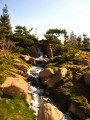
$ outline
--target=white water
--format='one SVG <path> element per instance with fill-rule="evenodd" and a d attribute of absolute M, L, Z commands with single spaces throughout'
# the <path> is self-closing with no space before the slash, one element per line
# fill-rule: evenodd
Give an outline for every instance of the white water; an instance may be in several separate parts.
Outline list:
<path fill-rule="evenodd" d="M 44 92 L 44 89 L 40 89 L 33 86 L 32 87 L 32 83 L 30 80 L 29 84 L 28 93 L 33 95 L 34 96 L 34 100 L 31 100 L 30 105 L 31 103 L 31 108 L 36 112 L 34 113 L 37 117 L 38 113 L 38 112 L 40 105 L 44 104 L 42 103 L 51 102 L 52 104 L 52 100 L 49 98 L 45 96 L 43 96 Z M 40 67 L 32 66 L 27 73 L 33 78 L 35 78 L 38 85 L 39 85 L 38 78 L 40 71 L 44 68 Z M 68 112 L 64 114 L 64 116 L 63 120 L 74 120 L 70 114 L 69 112 Z M 41 60 L 45 59 L 43 56 L 43 52 L 42 54 L 41 50 L 38 49 L 38 53 L 39 52 L 41 56 L 38 58 L 35 59 L 37 60 Z M 76 118 L 75 120 L 77 120 Z"/>

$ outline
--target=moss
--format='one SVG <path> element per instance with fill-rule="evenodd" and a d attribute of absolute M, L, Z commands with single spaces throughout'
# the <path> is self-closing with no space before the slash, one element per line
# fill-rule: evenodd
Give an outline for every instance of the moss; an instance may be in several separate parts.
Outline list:
<path fill-rule="evenodd" d="M 34 111 L 30 109 L 26 101 L 26 95 L 24 95 L 17 97 L 11 97 L 7 95 L 4 94 L 2 97 L 2 99 L 0 101 L 0 119 L 3 120 L 10 120 L 8 119 L 17 120 L 35 120 L 36 117 L 34 115 Z"/>
<path fill-rule="evenodd" d="M 0 75 L 0 86 L 3 82 L 4 84 L 5 79 L 6 81 L 6 76 Z"/>

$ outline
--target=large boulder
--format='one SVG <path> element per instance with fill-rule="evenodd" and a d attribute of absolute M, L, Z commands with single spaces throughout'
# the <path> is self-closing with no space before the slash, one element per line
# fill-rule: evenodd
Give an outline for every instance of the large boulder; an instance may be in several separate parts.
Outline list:
<path fill-rule="evenodd" d="M 24 64 L 20 63 L 14 63 L 15 66 L 20 69 L 26 72 L 30 69 Z"/>
<path fill-rule="evenodd" d="M 34 57 L 30 57 L 28 62 L 32 64 L 32 65 L 36 65 L 36 62 Z"/>
<path fill-rule="evenodd" d="M 82 65 L 90 65 L 90 60 L 86 59 L 81 59 L 83 58 L 75 60 L 78 62 L 76 63 L 80 63 Z"/>
<path fill-rule="evenodd" d="M 42 70 L 39 75 L 40 78 L 50 78 L 54 73 L 53 69 L 49 68 L 46 68 Z"/>
<path fill-rule="evenodd" d="M 49 103 L 48 103 L 44 104 L 44 105 L 40 107 L 40 109 L 38 113 L 37 120 L 63 120 L 64 115 L 62 115 L 64 114 L 60 111 L 54 106 Z"/>
<path fill-rule="evenodd" d="M 28 62 L 30 58 L 30 56 L 28 55 L 21 55 L 20 57 L 24 59 L 24 60 Z"/>
<path fill-rule="evenodd" d="M 23 93 L 27 94 L 28 89 L 28 85 L 26 81 L 22 78 L 19 78 L 7 77 L 6 81 L 0 86 L 0 89 L 5 93 L 12 96 L 19 96 L 23 94 Z"/>
<path fill-rule="evenodd" d="M 72 113 L 72 114 L 76 116 L 81 120 L 86 120 L 87 119 L 88 120 L 88 117 L 85 115 L 83 111 L 82 111 L 78 108 L 77 107 L 74 103 L 71 103 L 68 109 L 68 111 Z"/>
<path fill-rule="evenodd" d="M 65 68 L 59 68 L 57 72 L 56 71 L 55 76 L 54 74 L 51 78 L 44 82 L 44 84 L 45 84 L 49 87 L 47 88 L 52 87 L 54 86 L 56 82 L 58 82 L 63 78 L 65 77 L 67 73 L 67 69 Z"/>
<path fill-rule="evenodd" d="M 35 47 L 31 47 L 30 50 L 30 56 L 33 57 L 38 58 L 39 56 L 37 49 Z"/>
<path fill-rule="evenodd" d="M 90 72 L 89 70 L 86 74 L 85 72 L 84 79 L 86 84 L 89 85 L 90 85 Z"/>

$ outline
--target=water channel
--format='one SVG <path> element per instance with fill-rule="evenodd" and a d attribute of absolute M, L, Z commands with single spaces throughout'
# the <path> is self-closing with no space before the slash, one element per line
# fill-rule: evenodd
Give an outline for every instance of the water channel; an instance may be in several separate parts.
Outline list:
<path fill-rule="evenodd" d="M 40 107 L 42 104 L 50 102 L 51 103 L 55 105 L 56 107 L 59 106 L 58 109 L 64 113 L 64 117 L 63 120 L 78 120 L 78 119 L 73 117 L 69 112 L 63 112 L 63 108 L 59 105 L 57 103 L 56 104 L 54 100 L 52 100 L 52 98 L 45 96 L 44 95 L 44 89 L 40 87 L 39 81 L 38 77 L 39 79 L 39 74 L 42 69 L 43 69 L 42 65 L 37 63 L 37 66 L 32 66 L 27 73 L 28 73 L 30 77 L 29 80 L 28 85 L 29 83 L 28 93 L 33 95 L 34 96 L 34 100 L 30 100 L 32 101 L 30 103 L 32 108 L 35 112 L 33 113 L 37 116 L 38 115 L 38 111 Z M 46 55 L 43 55 L 43 53 L 40 46 L 38 48 L 38 52 L 40 56 L 39 58 L 36 58 L 36 61 L 41 61 L 45 59 L 48 59 Z"/>

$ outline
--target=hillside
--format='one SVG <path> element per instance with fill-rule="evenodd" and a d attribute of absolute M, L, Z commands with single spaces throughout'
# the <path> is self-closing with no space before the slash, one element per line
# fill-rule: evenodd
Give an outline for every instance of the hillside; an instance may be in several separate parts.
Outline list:
<path fill-rule="evenodd" d="M 74 50 L 74 48 L 72 52 L 72 50 L 67 52 L 62 52 L 62 55 L 54 56 L 52 61 L 47 64 L 47 67 L 52 69 L 54 70 L 54 74 L 53 76 L 49 78 L 44 80 L 45 81 L 41 83 L 44 85 L 44 86 L 46 90 L 46 93 L 52 96 L 52 98 L 56 100 L 59 103 L 63 105 L 66 110 L 68 110 L 72 113 L 77 116 L 82 120 L 82 119 L 86 119 L 88 116 L 90 119 L 90 81 L 90 52 L 88 52 L 80 50 Z M 67 69 L 67 73 L 65 77 L 59 80 L 58 79 L 58 70 L 61 68 L 65 68 Z M 50 86 L 51 82 L 49 82 L 51 79 L 56 81 L 53 86 L 52 84 L 50 88 Z M 88 77 L 86 81 L 85 74 L 89 73 Z"/>

